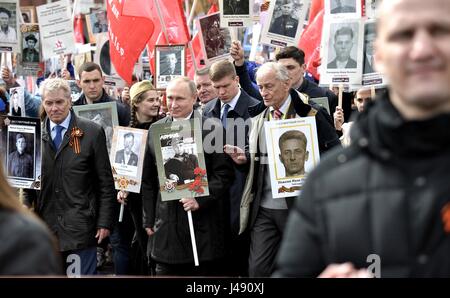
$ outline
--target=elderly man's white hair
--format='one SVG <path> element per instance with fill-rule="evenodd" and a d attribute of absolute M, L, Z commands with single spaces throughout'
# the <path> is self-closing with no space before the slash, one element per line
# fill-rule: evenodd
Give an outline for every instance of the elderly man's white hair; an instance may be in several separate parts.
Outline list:
<path fill-rule="evenodd" d="M 45 98 L 45 97 L 48 92 L 52 92 L 62 90 L 66 99 L 71 100 L 71 90 L 67 80 L 60 78 L 50 78 L 48 79 L 47 79 L 43 82 L 42 83 L 40 87 L 40 93 L 43 98 Z"/>
<path fill-rule="evenodd" d="M 269 71 L 273 71 L 275 74 L 276 79 L 280 80 L 281 81 L 286 81 L 290 79 L 289 73 L 286 67 L 276 62 L 267 62 L 258 68 L 258 69 L 256 73 L 256 79 L 261 75 Z"/>

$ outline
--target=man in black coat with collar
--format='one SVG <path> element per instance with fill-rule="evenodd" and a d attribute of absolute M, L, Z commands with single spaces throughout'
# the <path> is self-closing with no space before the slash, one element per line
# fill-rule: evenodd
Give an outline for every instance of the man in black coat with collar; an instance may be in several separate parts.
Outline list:
<path fill-rule="evenodd" d="M 244 150 L 248 147 L 248 134 L 251 127 L 251 120 L 248 111 L 249 107 L 256 105 L 259 101 L 250 96 L 243 90 L 239 88 L 239 78 L 232 63 L 226 60 L 222 60 L 213 64 L 209 72 L 212 83 L 218 94 L 218 98 L 214 99 L 207 104 L 204 109 L 204 116 L 208 118 L 212 117 L 220 120 L 226 131 L 226 139 L 225 144 L 236 146 Z M 246 177 L 246 168 L 235 164 L 235 179 L 231 187 L 230 192 L 230 241 L 229 259 L 226 265 L 229 269 L 228 274 L 232 276 L 248 276 L 248 254 L 249 240 L 248 233 L 239 236 L 239 226 L 240 202 Z"/>
<path fill-rule="evenodd" d="M 104 78 L 100 67 L 98 64 L 91 62 L 86 62 L 80 67 L 79 72 L 79 77 L 78 86 L 82 89 L 82 93 L 78 100 L 73 103 L 73 105 L 81 105 L 108 102 L 114 101 L 117 105 L 118 118 L 120 126 L 128 126 L 129 124 L 131 115 L 129 106 L 121 103 L 110 97 L 103 88 L 104 82 Z"/>
<path fill-rule="evenodd" d="M 97 261 L 96 244 L 108 237 L 113 224 L 114 194 L 114 183 L 107 151 L 105 135 L 103 129 L 92 121 L 77 117 L 71 109 L 71 91 L 67 81 L 57 78 L 43 81 L 42 103 L 46 116 L 43 121 L 42 136 L 42 183 L 40 192 L 29 191 L 26 196 L 28 205 L 35 201 L 35 211 L 47 224 L 51 231 L 56 235 L 65 264 L 71 268 L 68 273 L 77 273 L 83 275 L 91 275 L 96 273 Z M 80 263 L 74 262 L 73 255 L 78 255 Z"/>
<path fill-rule="evenodd" d="M 156 275 L 165 276 L 199 276 L 223 275 L 223 259 L 225 255 L 225 234 L 228 221 L 226 206 L 230 186 L 234 178 L 231 159 L 221 150 L 223 146 L 212 148 L 211 147 L 223 141 L 217 135 L 223 135 L 223 129 L 216 119 L 202 119 L 201 114 L 194 110 L 193 106 L 197 98 L 195 83 L 184 77 L 180 77 L 171 81 L 168 85 L 166 91 L 170 115 L 155 123 L 166 123 L 197 118 L 202 120 L 203 124 L 202 133 L 205 162 L 210 196 L 184 198 L 180 200 L 162 201 L 156 164 L 152 133 L 153 124 L 150 128 L 148 138 L 148 144 L 144 161 L 142 184 L 144 219 L 144 226 L 149 237 L 148 248 L 149 257 L 156 262 Z M 195 266 L 192 250 L 187 211 L 192 211 L 193 222 L 200 266 Z"/>

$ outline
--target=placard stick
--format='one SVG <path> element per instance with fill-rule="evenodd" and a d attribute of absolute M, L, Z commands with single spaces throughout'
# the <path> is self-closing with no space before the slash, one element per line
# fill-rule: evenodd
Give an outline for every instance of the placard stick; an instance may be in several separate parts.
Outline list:
<path fill-rule="evenodd" d="M 341 84 L 339 84 L 338 97 L 338 105 L 341 109 L 342 108 L 342 104 L 343 92 L 343 85 Z"/>
<path fill-rule="evenodd" d="M 192 211 L 190 210 L 188 211 L 187 211 L 189 226 L 191 239 L 193 251 L 194 260 L 195 266 L 199 266 L 199 263 L 197 249 L 195 238 L 193 223 L 192 216 Z"/>
<path fill-rule="evenodd" d="M 196 9 L 198 4 L 198 0 L 194 0 L 193 4 L 192 5 L 188 20 L 188 27 L 189 27 L 193 20 L 195 12 Z"/>
<path fill-rule="evenodd" d="M 371 96 L 372 100 L 375 99 L 376 95 L 375 86 L 371 86 Z"/>
<path fill-rule="evenodd" d="M 120 210 L 119 218 L 119 222 L 122 222 L 123 219 L 124 205 L 125 204 L 121 203 Z"/>

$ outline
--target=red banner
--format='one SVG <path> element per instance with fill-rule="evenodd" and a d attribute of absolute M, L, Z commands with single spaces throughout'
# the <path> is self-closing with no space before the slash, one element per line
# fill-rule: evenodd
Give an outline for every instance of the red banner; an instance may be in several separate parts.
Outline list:
<path fill-rule="evenodd" d="M 151 10 L 150 4 L 154 1 L 142 0 L 125 1 L 119 0 L 107 0 L 107 13 L 109 30 L 110 52 L 111 61 L 117 72 L 127 83 L 131 84 L 134 66 L 146 44 L 150 38 L 154 30 L 154 24 L 149 13 Z"/>
<path fill-rule="evenodd" d="M 313 19 L 309 19 L 310 22 L 308 26 L 304 31 L 300 40 L 298 47 L 305 52 L 305 62 L 307 65 L 307 71 L 313 75 L 315 79 L 319 80 L 320 76 L 318 72 L 317 68 L 320 64 L 320 48 L 322 31 L 324 10 L 323 9 L 318 12 L 315 12 L 316 14 Z"/>

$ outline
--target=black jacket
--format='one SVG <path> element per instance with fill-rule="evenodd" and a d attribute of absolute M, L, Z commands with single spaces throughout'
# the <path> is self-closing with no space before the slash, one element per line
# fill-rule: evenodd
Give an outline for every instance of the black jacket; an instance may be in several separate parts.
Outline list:
<path fill-rule="evenodd" d="M 62 274 L 62 266 L 61 261 L 56 252 L 56 246 L 53 238 L 43 224 L 28 215 L 2 209 L 0 211 L 0 239 L 4 240 L 0 246 L 0 275 L 57 275 Z"/>
<path fill-rule="evenodd" d="M 29 206 L 36 198 L 35 211 L 46 223 L 58 239 L 61 251 L 89 248 L 96 245 L 95 233 L 98 228 L 112 229 L 115 198 L 114 182 L 109 159 L 106 147 L 104 130 L 94 122 L 76 116 L 71 110 L 71 118 L 68 130 L 65 134 L 59 149 L 56 153 L 49 131 L 47 118 L 43 121 L 42 136 L 42 182 L 41 189 L 38 193 L 31 191 L 26 192 Z M 80 139 L 80 154 L 74 153 L 74 149 L 69 145 L 70 133 L 75 125 L 85 133 Z"/>
<path fill-rule="evenodd" d="M 191 243 L 187 214 L 178 200 L 161 202 L 154 148 L 152 140 L 152 127 L 150 127 L 146 155 L 145 155 L 141 190 L 143 195 L 144 215 L 144 227 L 154 228 L 155 233 L 149 238 L 148 251 L 152 259 L 156 261 L 171 264 L 185 264 L 194 262 Z M 210 195 L 196 198 L 200 208 L 192 213 L 194 227 L 199 260 L 200 262 L 205 261 L 218 260 L 225 256 L 225 224 L 228 224 L 224 204 L 229 195 L 228 190 L 234 178 L 231 159 L 225 153 L 204 153 Z M 169 115 L 156 123 L 166 123 L 174 121 Z M 203 129 L 203 140 L 211 131 Z M 199 113 L 194 110 L 193 117 L 202 117 Z M 212 121 L 212 119 L 203 119 L 203 121 Z"/>
<path fill-rule="evenodd" d="M 105 90 L 104 89 L 101 98 L 97 101 L 94 103 L 115 102 L 116 102 L 117 106 L 118 120 L 120 126 L 128 126 L 129 124 L 131 115 L 129 106 L 118 101 L 112 98 L 107 94 Z M 77 101 L 73 102 L 74 107 L 75 106 L 80 105 L 86 105 L 87 101 L 84 93 L 82 93 Z"/>
<path fill-rule="evenodd" d="M 237 146 L 246 151 L 248 147 L 248 135 L 251 128 L 251 122 L 250 115 L 248 111 L 249 107 L 259 104 L 259 101 L 248 95 L 245 91 L 241 89 L 241 94 L 234 109 L 228 112 L 228 119 L 239 119 L 243 121 L 236 121 L 234 126 L 231 125 L 227 125 L 226 134 L 226 139 L 224 144 L 229 144 Z M 233 235 L 237 235 L 239 231 L 239 224 L 240 204 L 243 190 L 247 174 L 247 166 L 239 166 L 233 163 L 235 170 L 235 179 L 230 189 L 230 217 L 231 231 Z M 213 99 L 212 101 L 208 102 L 203 111 L 203 115 L 208 118 L 213 118 L 220 119 L 221 105 L 221 101 L 218 99 Z"/>
<path fill-rule="evenodd" d="M 444 217 L 444 206 L 450 207 L 449 169 L 450 161 L 450 115 L 442 115 L 426 121 L 405 122 L 388 98 L 384 97 L 373 101 L 358 118 L 352 128 L 352 143 L 349 147 L 329 154 L 308 177 L 301 195 L 288 219 L 287 228 L 278 259 L 276 276 L 316 277 L 331 263 L 352 262 L 356 268 L 367 268 L 372 264 L 366 260 L 370 254 L 377 254 L 380 258 L 381 277 L 450 277 L 450 231 L 445 232 L 444 227 L 449 222 Z"/>

